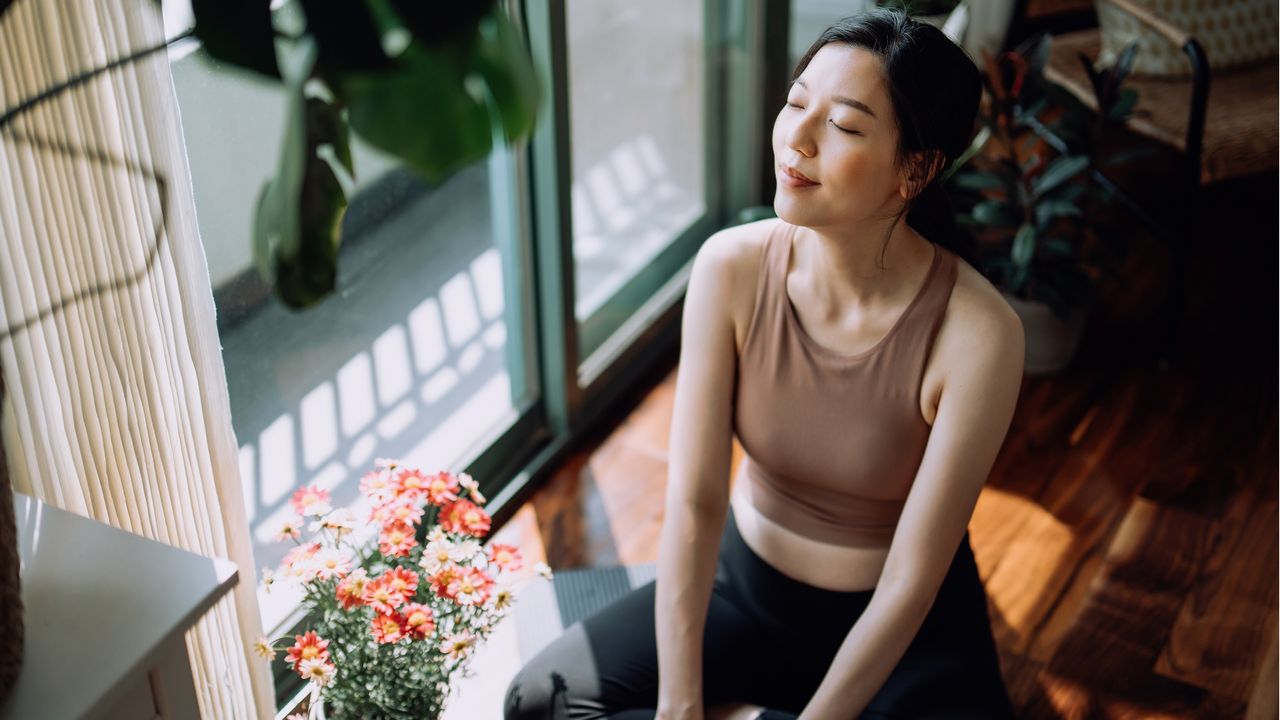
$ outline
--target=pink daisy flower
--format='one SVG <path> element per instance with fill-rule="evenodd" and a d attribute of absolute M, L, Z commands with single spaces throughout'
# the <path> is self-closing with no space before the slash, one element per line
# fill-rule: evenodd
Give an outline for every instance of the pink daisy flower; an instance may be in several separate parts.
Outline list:
<path fill-rule="evenodd" d="M 403 625 L 408 636 L 421 639 L 431 635 L 435 627 L 434 615 L 431 609 L 423 604 L 411 603 L 403 607 L 400 614 L 403 619 Z"/>
<path fill-rule="evenodd" d="M 309 560 L 321 550 L 321 543 L 317 542 L 312 542 L 306 544 L 300 545 L 290 550 L 284 557 L 281 562 L 281 568 L 290 569 L 301 562 Z"/>
<path fill-rule="evenodd" d="M 319 516 L 326 514 L 332 510 L 330 503 L 330 493 L 316 486 L 307 486 L 297 490 L 293 495 L 290 501 L 297 513 L 302 516 L 313 515 Z"/>
<path fill-rule="evenodd" d="M 295 670 L 300 670 L 300 665 L 303 661 L 312 660 L 318 660 L 324 662 L 328 662 L 330 656 L 328 650 L 329 640 L 319 638 L 314 631 L 309 631 L 304 635 L 295 635 L 295 644 L 288 649 L 286 655 L 286 663 L 294 665 Z"/>
<path fill-rule="evenodd" d="M 418 574 L 406 568 L 396 567 L 384 574 L 383 578 L 392 592 L 398 593 L 408 600 L 416 591 L 419 579 Z"/>
<path fill-rule="evenodd" d="M 418 544 L 414 536 L 414 527 L 407 523 L 395 522 L 389 525 L 384 526 L 379 538 L 379 548 L 383 555 L 390 557 L 402 557 L 410 555 L 410 549 Z"/>
<path fill-rule="evenodd" d="M 438 506 L 443 506 L 458 499 L 459 482 L 452 474 L 445 472 L 440 472 L 428 478 L 424 489 L 428 502 Z"/>
<path fill-rule="evenodd" d="M 488 598 L 493 582 L 484 572 L 476 568 L 467 568 L 456 576 L 448 586 L 448 595 L 461 605 L 479 605 L 484 603 Z"/>
<path fill-rule="evenodd" d="M 491 518 L 483 509 L 468 500 L 462 499 L 451 503 L 442 509 L 440 515 L 440 525 L 446 530 L 453 533 L 467 534 L 477 537 L 482 537 L 489 531 L 491 524 Z"/>
<path fill-rule="evenodd" d="M 461 576 L 463 569 L 459 566 L 455 564 L 448 564 L 429 577 L 432 589 L 438 596 L 453 599 L 450 588 L 454 581 Z"/>
<path fill-rule="evenodd" d="M 428 483 L 428 479 L 419 469 L 405 469 L 399 471 L 395 477 L 396 496 L 403 497 L 407 496 L 415 499 L 424 492 Z"/>
<path fill-rule="evenodd" d="M 336 597 L 344 609 L 349 610 L 363 604 L 364 592 L 370 581 L 364 569 L 358 568 L 343 579 L 336 587 Z"/>
<path fill-rule="evenodd" d="M 372 633 L 376 643 L 385 644 L 393 643 L 405 637 L 405 629 L 402 623 L 402 619 L 397 613 L 376 613 L 372 621 Z"/>
<path fill-rule="evenodd" d="M 404 603 L 405 599 L 403 595 L 393 590 L 388 583 L 388 578 L 384 575 L 370 581 L 366 584 L 362 598 L 363 602 L 374 609 L 376 613 L 390 614 L 397 608 Z"/>
<path fill-rule="evenodd" d="M 504 571 L 514 572 L 520 570 L 523 566 L 522 554 L 517 547 L 507 544 L 496 543 L 488 547 L 488 560 Z"/>
<path fill-rule="evenodd" d="M 422 517 L 425 511 L 412 499 L 408 497 L 385 503 L 373 509 L 371 513 L 371 520 L 384 526 L 396 522 L 403 522 L 414 526 Z"/>

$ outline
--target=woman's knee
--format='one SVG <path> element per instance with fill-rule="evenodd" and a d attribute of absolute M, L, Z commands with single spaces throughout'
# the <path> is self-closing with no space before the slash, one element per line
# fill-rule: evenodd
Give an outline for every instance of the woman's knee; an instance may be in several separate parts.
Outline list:
<path fill-rule="evenodd" d="M 527 665 L 520 670 L 507 687 L 504 697 L 504 720 L 544 720 L 553 717 L 552 712 L 557 693 L 557 686 L 565 683 L 557 681 L 558 674 L 554 672 L 547 674 Z"/>
<path fill-rule="evenodd" d="M 599 679 L 582 625 L 576 624 L 527 662 L 509 684 L 504 699 L 504 719 L 509 720 L 545 720 L 552 718 L 590 716 L 593 711 L 603 709 Z"/>

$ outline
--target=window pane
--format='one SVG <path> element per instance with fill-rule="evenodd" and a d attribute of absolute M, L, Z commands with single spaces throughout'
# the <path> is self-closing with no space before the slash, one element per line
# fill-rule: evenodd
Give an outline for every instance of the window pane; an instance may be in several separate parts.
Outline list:
<path fill-rule="evenodd" d="M 576 318 L 584 322 L 705 211 L 704 82 L 705 73 L 703 3 L 684 0 L 567 0 L 566 9 L 569 43 L 569 76 L 571 119 L 572 203 L 576 281 Z"/>
<path fill-rule="evenodd" d="M 294 313 L 269 295 L 252 271 L 250 229 L 258 191 L 277 166 L 284 116 L 284 91 L 241 74 L 214 68 L 206 59 L 188 55 L 173 62 L 201 229 L 214 288 L 256 567 L 275 567 L 292 543 L 274 541 L 275 528 L 293 512 L 288 499 L 297 488 L 313 483 L 332 490 L 335 507 L 357 500 L 359 478 L 380 457 L 395 457 L 427 469 L 458 469 L 478 452 L 478 442 L 513 420 L 513 387 L 520 391 L 525 368 L 509 367 L 503 254 L 511 242 L 495 243 L 494 202 L 510 203 L 511 190 L 489 170 L 502 164 L 482 160 L 434 189 L 358 141 L 353 145 L 358 183 L 345 218 L 337 293 L 311 309 Z M 275 592 L 261 596 L 265 627 L 271 630 L 291 612 L 298 598 Z"/>

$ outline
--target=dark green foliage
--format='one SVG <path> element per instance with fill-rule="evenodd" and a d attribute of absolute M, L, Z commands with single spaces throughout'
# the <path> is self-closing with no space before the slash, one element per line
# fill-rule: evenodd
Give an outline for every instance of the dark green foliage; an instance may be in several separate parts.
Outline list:
<path fill-rule="evenodd" d="M 1136 105 L 1136 92 L 1121 85 L 1132 63 L 1133 47 L 1127 48 L 1113 69 L 1089 70 L 1102 112 L 1096 115 L 1065 90 L 1047 81 L 1043 73 L 1049 54 L 1051 38 L 1041 34 L 997 58 L 985 57 L 983 80 L 986 96 L 979 116 L 980 132 L 947 181 L 957 211 L 957 223 L 977 236 L 981 272 L 1011 295 L 1048 304 L 1056 315 L 1065 320 L 1074 308 L 1090 305 L 1095 299 L 1097 276 L 1113 273 L 1112 263 L 1124 255 L 1124 241 L 1090 222 L 1111 198 L 1089 182 L 1094 166 L 1116 163 L 1142 154 L 1128 151 L 1121 156 L 1096 157 L 1097 138 L 1110 126 L 1124 120 Z M 1049 128 L 1066 144 L 1055 150 L 1041 142 Z M 1050 108 L 1059 110 L 1055 123 L 1044 125 L 1038 117 Z M 1044 149 L 1055 154 L 1051 159 L 1039 156 Z"/>

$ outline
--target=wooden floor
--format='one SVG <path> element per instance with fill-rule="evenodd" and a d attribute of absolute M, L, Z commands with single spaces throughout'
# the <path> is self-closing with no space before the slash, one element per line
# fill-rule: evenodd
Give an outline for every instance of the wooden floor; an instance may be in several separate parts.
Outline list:
<path fill-rule="evenodd" d="M 1147 318 L 1164 281 L 1167 258 L 1151 240 L 1136 249 L 1125 272 L 1126 282 L 1105 288 L 1106 307 L 1092 318 L 1076 362 L 1059 376 L 1024 379 L 1017 414 L 971 522 L 971 539 L 984 581 L 1006 681 L 1021 716 L 1032 718 L 1275 718 L 1277 686 L 1277 299 L 1276 188 L 1275 177 L 1216 188 L 1205 197 L 1206 219 L 1193 244 L 1188 307 L 1183 326 L 1184 363 L 1171 371 L 1157 371 L 1144 358 L 1152 332 Z M 566 463 L 499 533 L 557 568 L 653 562 L 662 520 L 668 438 L 675 375 L 673 370 L 610 434 Z"/>

